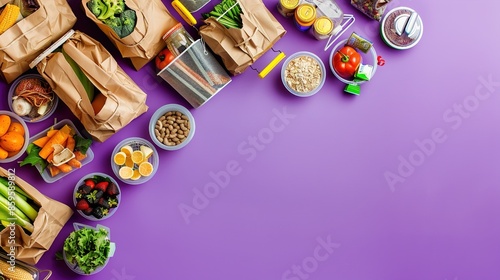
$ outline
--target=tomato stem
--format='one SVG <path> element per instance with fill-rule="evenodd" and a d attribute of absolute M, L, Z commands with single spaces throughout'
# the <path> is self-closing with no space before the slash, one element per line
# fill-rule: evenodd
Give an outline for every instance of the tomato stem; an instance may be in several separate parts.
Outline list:
<path fill-rule="evenodd" d="M 339 52 L 342 56 L 341 61 L 345 63 L 347 63 L 349 60 L 349 56 L 343 53 L 339 50 L 338 49 L 338 54 Z"/>

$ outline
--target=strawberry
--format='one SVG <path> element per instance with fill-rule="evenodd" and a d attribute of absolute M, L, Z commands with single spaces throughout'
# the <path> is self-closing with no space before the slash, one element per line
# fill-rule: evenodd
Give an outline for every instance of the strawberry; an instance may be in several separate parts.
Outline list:
<path fill-rule="evenodd" d="M 76 205 L 76 209 L 84 211 L 82 210 L 84 210 L 88 209 L 90 206 L 87 200 L 83 199 L 81 199 L 81 201 L 80 199 Z"/>
<path fill-rule="evenodd" d="M 92 189 L 93 189 L 95 185 L 95 181 L 92 179 L 86 179 L 84 182 L 84 184 L 88 186 Z"/>
<path fill-rule="evenodd" d="M 119 194 L 120 194 L 120 192 L 117 186 L 117 185 L 112 182 L 111 182 L 107 188 L 107 189 L 106 193 L 110 196 L 115 196 Z"/>
<path fill-rule="evenodd" d="M 94 188 L 94 189 L 102 191 L 103 193 L 106 192 L 107 189 L 109 184 L 107 181 L 104 181 L 97 183 Z"/>

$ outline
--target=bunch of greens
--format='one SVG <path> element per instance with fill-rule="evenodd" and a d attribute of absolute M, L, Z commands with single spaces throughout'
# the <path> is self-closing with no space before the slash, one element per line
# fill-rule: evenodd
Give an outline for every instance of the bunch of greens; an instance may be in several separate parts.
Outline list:
<path fill-rule="evenodd" d="M 88 9 L 100 20 L 107 25 L 112 28 L 119 38 L 123 38 L 131 34 L 135 27 L 137 19 L 135 11 L 127 8 L 124 0 L 90 0 L 87 4 Z"/>
<path fill-rule="evenodd" d="M 93 272 L 99 267 L 104 265 L 108 258 L 110 250 L 110 242 L 108 236 L 108 232 L 102 228 L 97 229 L 85 228 L 80 229 L 72 232 L 65 241 L 63 247 L 64 253 L 69 263 L 74 264 L 86 274 L 89 274 Z"/>
<path fill-rule="evenodd" d="M 223 1 L 214 6 L 213 10 L 208 13 L 203 13 L 202 16 L 205 19 L 212 17 L 216 18 L 218 21 L 220 23 L 227 28 L 236 28 L 241 29 L 243 25 L 241 17 L 242 10 L 236 0 L 221 0 Z"/>

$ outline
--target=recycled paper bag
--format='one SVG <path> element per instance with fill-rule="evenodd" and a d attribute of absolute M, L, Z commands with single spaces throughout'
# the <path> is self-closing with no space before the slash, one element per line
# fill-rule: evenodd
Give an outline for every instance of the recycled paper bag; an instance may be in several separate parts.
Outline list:
<path fill-rule="evenodd" d="M 8 83 L 10 83 L 29 69 L 29 63 L 37 56 L 69 30 L 72 28 L 76 21 L 76 18 L 66 0 L 38 0 L 40 7 L 33 13 L 15 24 L 0 35 L 0 78 Z M 0 0 L 0 6 L 4 6 L 13 0 Z"/>
<path fill-rule="evenodd" d="M 35 230 L 30 234 L 26 233 L 22 227 L 16 224 L 13 232 L 10 226 L 0 232 L 1 237 L 0 241 L 2 249 L 8 253 L 12 252 L 10 246 L 15 246 L 15 259 L 33 265 L 37 263 L 45 252 L 48 251 L 60 231 L 73 214 L 73 210 L 67 205 L 45 196 L 34 187 L 19 177 L 15 175 L 15 170 L 9 169 L 8 171 L 0 166 L 0 176 L 8 178 L 9 181 L 13 181 L 32 198 L 40 207 L 38 214 L 33 224 Z M 9 242 L 9 236 L 14 236 L 15 243 Z"/>
<path fill-rule="evenodd" d="M 99 42 L 80 31 L 76 31 L 67 41 L 62 44 L 62 48 L 78 65 L 95 87 L 95 96 L 100 93 L 104 95 L 105 100 L 102 108 L 96 115 L 89 98 L 82 84 L 67 61 L 62 52 L 54 52 L 45 57 L 36 66 L 38 71 L 47 81 L 58 96 L 70 109 L 80 121 L 87 131 L 95 140 L 103 142 L 137 117 L 147 111 L 146 95 L 122 69 L 111 55 Z"/>
<path fill-rule="evenodd" d="M 105 34 L 118 49 L 122 56 L 126 58 L 130 58 L 134 67 L 138 70 L 155 57 L 166 45 L 162 38 L 165 33 L 178 22 L 168 11 L 161 0 L 129 0 L 125 1 L 125 5 L 136 12 L 137 20 L 134 30 L 131 34 L 123 38 L 121 38 L 107 25 L 100 20 L 88 9 L 87 4 L 90 0 L 82 0 L 82 5 L 88 18 L 90 18 Z"/>
<path fill-rule="evenodd" d="M 235 28 L 227 28 L 220 24 L 215 18 L 211 17 L 205 20 L 205 25 L 200 26 L 199 33 L 203 40 L 207 43 L 214 53 L 220 56 L 226 69 L 233 75 L 241 74 L 245 69 L 251 65 L 268 50 L 282 37 L 285 35 L 286 31 L 283 27 L 270 12 L 261 0 L 242 0 L 238 2 L 243 12 L 241 15 L 243 26 L 241 29 Z"/>

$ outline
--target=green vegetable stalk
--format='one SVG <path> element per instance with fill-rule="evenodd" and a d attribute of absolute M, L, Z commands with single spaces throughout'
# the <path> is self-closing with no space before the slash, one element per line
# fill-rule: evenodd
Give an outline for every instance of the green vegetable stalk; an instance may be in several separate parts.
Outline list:
<path fill-rule="evenodd" d="M 14 194 L 12 199 L 14 199 L 15 206 L 25 214 L 29 219 L 29 220 L 34 221 L 36 218 L 38 214 L 37 210 L 34 209 L 27 201 L 22 199 L 21 197 Z M 13 196 L 12 195 L 9 191 L 8 184 L 9 183 L 5 184 L 5 180 L 0 180 L 0 195 L 1 195 L 6 199 L 10 199 L 8 198 Z M 4 179 L 6 178 L 0 177 Z"/>
<path fill-rule="evenodd" d="M 213 10 L 208 13 L 203 13 L 202 16 L 205 19 L 212 17 L 216 18 L 218 21 L 220 23 L 227 28 L 236 28 L 241 29 L 243 25 L 241 17 L 242 11 L 240 6 L 236 0 L 221 0 L 223 1 L 214 6 Z"/>

